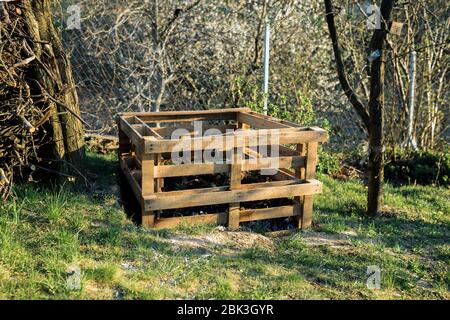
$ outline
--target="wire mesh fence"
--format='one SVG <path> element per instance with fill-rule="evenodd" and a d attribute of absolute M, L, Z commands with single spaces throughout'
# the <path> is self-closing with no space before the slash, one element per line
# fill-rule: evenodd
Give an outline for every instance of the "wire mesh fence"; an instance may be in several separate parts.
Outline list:
<path fill-rule="evenodd" d="M 304 112 L 303 96 L 311 102 L 315 120 L 303 123 L 326 126 L 331 132 L 330 149 L 353 149 L 365 141 L 366 135 L 357 116 L 339 86 L 328 41 L 326 29 L 319 22 L 324 18 L 320 2 L 294 1 L 294 5 L 264 8 L 266 1 L 257 2 L 243 1 L 244 5 L 235 7 L 221 3 L 177 2 L 164 3 L 155 9 L 155 1 L 113 1 L 65 0 L 55 6 L 54 15 L 61 32 L 63 42 L 70 56 L 79 96 L 83 118 L 90 124 L 89 132 L 115 134 L 114 116 L 119 112 L 133 111 L 184 110 L 250 106 L 258 108 L 262 81 L 262 36 L 264 10 L 272 12 L 273 30 L 270 84 L 272 111 L 277 116 L 283 116 L 303 122 L 304 118 L 295 116 Z M 396 102 L 388 101 L 386 108 L 386 136 L 389 143 L 399 144 L 404 140 L 406 129 L 404 112 Z M 433 122 L 445 142 L 448 138 L 448 104 L 443 103 Z M 427 140 L 427 118 L 431 119 L 428 112 L 418 114 L 415 126 Z M 394 91 L 395 83 L 388 98 L 397 99 L 400 93 Z M 80 25 L 72 23 L 79 15 Z M 358 72 L 354 84 L 359 87 Z"/>

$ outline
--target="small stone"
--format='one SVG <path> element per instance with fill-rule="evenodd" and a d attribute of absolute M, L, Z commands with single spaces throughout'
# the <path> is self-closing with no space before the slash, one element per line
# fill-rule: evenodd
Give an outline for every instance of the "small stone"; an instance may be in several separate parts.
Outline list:
<path fill-rule="evenodd" d="M 418 280 L 416 284 L 418 284 L 416 285 L 422 288 L 427 289 L 433 288 L 432 287 L 432 285 L 430 283 L 423 279 L 419 279 L 421 280 Z"/>

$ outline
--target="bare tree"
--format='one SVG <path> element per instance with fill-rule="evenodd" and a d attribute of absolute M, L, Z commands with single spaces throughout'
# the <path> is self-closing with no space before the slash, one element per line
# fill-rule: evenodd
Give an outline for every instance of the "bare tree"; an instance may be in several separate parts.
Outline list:
<path fill-rule="evenodd" d="M 383 136 L 383 112 L 384 102 L 385 58 L 384 49 L 392 10 L 394 6 L 394 0 L 383 0 L 381 4 L 380 13 L 380 27 L 375 30 L 370 41 L 369 51 L 371 63 L 369 73 L 370 91 L 368 104 L 364 104 L 351 86 L 347 79 L 347 72 L 343 63 L 340 50 L 338 34 L 335 24 L 335 8 L 333 7 L 332 0 L 325 0 L 325 6 L 326 18 L 334 53 L 339 80 L 346 96 L 355 109 L 364 124 L 369 136 L 368 165 L 368 199 L 367 214 L 370 216 L 375 216 L 379 214 L 381 210 L 382 200 L 382 188 L 384 175 L 383 154 L 384 145 Z"/>

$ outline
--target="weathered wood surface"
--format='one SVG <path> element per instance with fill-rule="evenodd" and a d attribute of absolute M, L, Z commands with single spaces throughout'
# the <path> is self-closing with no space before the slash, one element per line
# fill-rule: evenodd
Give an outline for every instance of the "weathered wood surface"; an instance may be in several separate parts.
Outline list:
<path fill-rule="evenodd" d="M 240 223 L 244 222 L 286 217 L 292 217 L 297 220 L 299 229 L 311 226 L 313 195 L 322 192 L 322 184 L 315 179 L 318 143 L 325 141 L 329 137 L 323 129 L 312 127 L 303 127 L 294 123 L 258 114 L 245 108 L 234 109 L 149 113 L 125 113 L 119 116 L 119 151 L 121 168 L 142 208 L 143 226 L 154 228 L 170 228 L 182 224 L 226 224 L 232 229 L 238 228 Z M 216 174 L 230 174 L 230 184 L 225 186 L 164 192 L 164 178 Z M 232 158 L 222 162 L 210 163 L 204 161 L 181 164 L 171 164 L 167 162 L 174 148 L 182 142 L 191 150 L 188 159 L 197 160 L 196 154 L 213 150 L 224 153 L 231 152 Z M 228 212 L 181 217 L 165 218 L 159 217 L 161 210 L 185 208 L 221 204 L 229 204 Z M 272 177 L 272 182 L 241 184 L 242 172 L 273 168 L 277 171 Z M 293 205 L 267 208 L 245 209 L 245 202 L 284 198 L 293 197 Z M 272 144 L 271 137 L 275 137 L 279 154 L 263 155 L 259 147 Z M 168 139 L 176 129 L 185 129 L 187 134 L 178 139 Z M 217 135 L 199 136 L 210 129 L 217 129 Z M 199 129 L 193 121 L 206 121 L 206 125 Z M 160 126 L 166 122 L 170 126 Z M 287 146 L 297 146 L 295 150 Z"/>
<path fill-rule="evenodd" d="M 288 184 L 275 187 L 271 187 L 265 186 L 269 183 L 262 183 L 252 184 L 253 189 L 241 189 L 225 191 L 211 192 L 210 188 L 204 188 L 202 192 L 193 197 L 192 194 L 183 194 L 183 191 L 174 191 L 165 193 L 158 195 L 144 196 L 146 210 L 160 210 L 199 206 L 253 201 L 292 197 L 300 195 L 312 195 L 322 192 L 322 183 L 316 180 L 311 180 L 305 183 L 298 183 L 292 182 Z"/>

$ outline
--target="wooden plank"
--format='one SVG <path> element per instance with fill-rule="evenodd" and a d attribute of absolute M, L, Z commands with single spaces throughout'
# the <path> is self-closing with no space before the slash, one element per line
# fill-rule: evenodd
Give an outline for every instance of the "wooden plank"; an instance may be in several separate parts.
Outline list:
<path fill-rule="evenodd" d="M 301 228 L 303 207 L 304 197 L 302 196 L 296 196 L 298 197 L 294 197 L 294 209 L 296 213 L 295 222 L 297 224 L 297 228 Z M 295 177 L 299 179 L 305 179 L 305 167 L 303 166 L 301 167 L 295 167 Z M 302 156 L 306 156 L 306 145 L 304 144 L 298 144 L 296 147 L 297 152 L 299 152 Z"/>
<path fill-rule="evenodd" d="M 216 109 L 208 110 L 186 111 L 175 111 L 157 112 L 153 112 L 123 113 L 122 116 L 136 116 L 148 123 L 163 122 L 171 123 L 172 122 L 184 122 L 201 121 L 224 120 L 236 120 L 237 113 L 242 112 L 248 112 L 249 108 L 232 108 L 228 109 Z"/>
<path fill-rule="evenodd" d="M 161 193 L 163 188 L 164 188 L 164 178 L 159 178 L 155 177 L 156 179 L 155 184 L 156 182 L 155 188 L 155 192 L 160 193 Z M 162 160 L 162 155 L 160 154 L 156 154 L 155 157 L 155 163 L 154 172 L 155 174 L 157 166 L 161 164 Z M 161 211 L 157 211 L 156 216 L 158 218 L 160 217 L 161 213 Z"/>
<path fill-rule="evenodd" d="M 219 213 L 217 214 L 211 214 L 192 216 L 178 217 L 157 219 L 153 228 L 158 229 L 173 228 L 182 225 L 214 224 L 222 225 L 228 222 L 228 213 Z M 239 221 L 242 222 L 256 221 L 261 220 L 288 217 L 298 215 L 293 209 L 293 206 L 283 206 L 281 207 L 277 207 L 258 209 L 251 209 L 241 210 Z"/>
<path fill-rule="evenodd" d="M 141 159 L 141 183 L 142 195 L 145 196 L 154 194 L 155 190 L 155 185 L 154 181 L 155 179 L 154 174 L 155 160 L 155 156 L 153 155 L 145 155 L 143 159 Z"/>
<path fill-rule="evenodd" d="M 216 114 L 232 113 L 245 112 L 249 112 L 252 110 L 249 108 L 226 108 L 224 109 L 217 109 L 201 110 L 179 111 L 172 111 L 150 112 L 128 112 L 120 113 L 119 116 L 135 116 L 142 117 L 140 116 L 154 117 L 167 116 L 167 117 L 179 115 L 193 115 Z"/>
<path fill-rule="evenodd" d="M 222 186 L 218 187 L 202 188 L 171 191 L 165 192 L 160 195 L 166 197 L 179 196 L 186 196 L 191 195 L 189 196 L 201 195 L 205 193 L 211 193 L 229 190 L 229 186 Z M 250 190 L 262 187 L 272 188 L 276 188 L 282 186 L 286 186 L 294 184 L 303 183 L 307 180 L 286 180 L 284 181 L 278 181 L 258 183 L 245 184 L 241 184 L 241 190 Z M 153 199 L 156 197 L 149 197 L 149 199 Z"/>
<path fill-rule="evenodd" d="M 141 159 L 141 166 L 142 164 L 141 173 L 141 182 L 142 196 L 144 197 L 152 195 L 155 193 L 155 180 L 154 175 L 155 159 L 155 155 L 144 155 Z M 155 219 L 155 212 L 152 210 L 147 210 L 144 205 L 142 209 L 142 224 L 146 227 L 153 227 Z"/>
<path fill-rule="evenodd" d="M 142 144 L 143 140 L 143 138 L 141 134 L 135 129 L 122 117 L 120 119 L 119 117 L 120 127 L 121 129 L 131 141 L 131 143 L 136 146 L 134 147 L 140 148 Z"/>
<path fill-rule="evenodd" d="M 162 188 L 164 187 L 164 181 L 163 177 L 159 177 L 156 175 L 157 169 L 157 168 L 161 167 L 162 159 L 162 158 L 161 154 L 157 154 L 155 158 L 154 176 L 154 178 L 157 178 L 156 183 L 156 192 L 162 192 Z"/>
<path fill-rule="evenodd" d="M 176 126 L 167 127 L 152 128 L 155 132 L 164 137 L 171 137 L 174 131 L 179 129 L 183 129 L 189 131 L 191 136 L 198 135 L 200 135 L 200 133 L 196 131 L 195 132 L 196 128 L 191 124 L 190 124 L 183 123 Z M 228 129 L 229 130 L 236 130 L 236 125 L 206 125 L 202 124 L 201 128 L 202 132 L 201 135 L 203 135 L 209 130 L 214 129 L 218 130 L 222 133 L 226 133 Z"/>
<path fill-rule="evenodd" d="M 251 126 L 247 124 L 242 122 L 238 122 L 237 125 L 238 128 L 242 130 L 247 130 L 251 129 Z"/>
<path fill-rule="evenodd" d="M 221 204 L 242 202 L 291 197 L 302 195 L 313 195 L 321 192 L 323 184 L 316 180 L 309 180 L 303 183 L 298 183 L 295 181 L 288 181 L 285 185 L 281 185 L 276 187 L 270 187 L 275 183 L 264 183 L 252 184 L 254 188 L 243 188 L 238 190 L 234 190 L 213 192 L 208 192 L 210 188 L 200 189 L 202 192 L 193 197 L 192 194 L 176 194 L 168 195 L 168 193 L 163 193 L 145 197 L 145 204 L 146 210 L 159 210 L 198 206 L 216 204 Z"/>
<path fill-rule="evenodd" d="M 243 148 L 244 155 L 245 155 L 252 159 L 262 158 L 262 155 L 252 148 L 246 147 Z"/>
<path fill-rule="evenodd" d="M 294 211 L 294 206 L 282 206 L 278 207 L 275 207 L 259 209 L 249 209 L 241 210 L 240 217 L 240 222 L 244 222 L 261 220 L 279 218 L 300 215 L 300 212 Z"/>
<path fill-rule="evenodd" d="M 230 172 L 230 190 L 238 190 L 241 186 L 242 157 L 242 148 L 234 148 L 232 158 L 232 162 Z M 238 229 L 239 227 L 240 206 L 240 202 L 234 202 L 229 204 L 228 228 L 233 229 Z"/>
<path fill-rule="evenodd" d="M 310 227 L 312 223 L 313 209 L 313 196 L 311 195 L 305 195 L 304 198 L 302 206 L 302 220 L 301 229 L 306 229 Z"/>
<path fill-rule="evenodd" d="M 249 113 L 238 113 L 237 116 L 237 121 L 243 123 L 244 123 L 254 128 L 259 129 L 272 129 L 291 128 L 291 126 L 282 123 L 278 121 L 275 121 L 278 119 L 271 120 L 260 117 L 255 114 Z"/>
<path fill-rule="evenodd" d="M 200 137 L 200 138 L 166 140 L 151 140 L 145 137 L 145 153 L 169 153 L 182 147 L 192 150 L 219 149 L 220 150 L 230 150 L 235 147 L 255 147 L 263 144 L 262 140 L 270 142 L 272 138 L 277 139 L 278 144 L 293 144 L 325 141 L 327 137 L 326 133 L 315 131 L 305 131 L 301 129 L 295 130 L 291 128 L 287 130 L 283 129 L 278 129 L 277 131 L 269 130 L 264 131 L 252 130 L 237 131 L 229 135 Z"/>
<path fill-rule="evenodd" d="M 200 175 L 226 173 L 230 173 L 230 164 L 224 163 L 203 163 L 201 164 L 193 164 L 167 165 L 155 166 L 155 172 L 154 177 L 157 178 L 178 177 Z M 274 157 L 242 160 L 242 171 L 254 171 L 264 169 L 268 169 L 272 163 L 278 163 L 277 168 L 285 168 L 287 169 L 296 166 L 304 166 L 306 157 Z"/>
<path fill-rule="evenodd" d="M 127 180 L 135 196 L 139 203 L 143 206 L 143 200 L 142 193 L 138 178 L 133 172 L 129 170 L 129 168 L 127 164 L 127 160 L 122 157 L 120 159 L 119 157 L 120 165 L 121 169 Z"/>
<path fill-rule="evenodd" d="M 307 149 L 307 155 L 305 175 L 306 179 L 314 179 L 315 175 L 317 162 L 318 144 L 317 142 L 313 142 L 308 144 Z M 312 195 L 305 195 L 303 200 L 302 217 L 302 221 L 301 228 L 305 229 L 311 226 L 312 222 L 313 208 L 313 199 Z"/>
<path fill-rule="evenodd" d="M 224 212 L 224 213 L 190 216 L 167 218 L 160 218 L 155 221 L 154 229 L 160 229 L 173 228 L 182 225 L 214 224 L 222 225 L 227 223 L 228 217 L 228 213 Z"/>
<path fill-rule="evenodd" d="M 294 122 L 282 119 L 275 118 L 270 116 L 261 114 L 254 112 L 250 112 L 248 113 L 256 117 L 257 117 L 271 121 L 273 121 L 292 127 L 308 129 L 308 127 L 301 126 L 301 125 Z"/>
<path fill-rule="evenodd" d="M 240 203 L 238 202 L 234 203 L 230 203 L 229 207 L 227 224 L 229 229 L 231 230 L 235 230 L 239 229 Z"/>
<path fill-rule="evenodd" d="M 136 116 L 134 116 L 135 122 L 143 126 L 144 130 L 144 135 L 147 136 L 151 136 L 157 139 L 165 139 L 161 135 L 154 130 L 146 123 L 138 117 Z"/>
<path fill-rule="evenodd" d="M 120 122 L 118 119 L 117 124 L 118 125 L 119 145 L 118 153 L 119 159 L 123 154 L 128 153 L 131 151 L 131 142 L 127 135 L 123 131 L 121 128 Z"/>
<path fill-rule="evenodd" d="M 295 156 L 293 157 L 277 157 L 261 158 L 244 160 L 243 165 L 243 171 L 254 171 L 263 169 L 288 169 L 292 167 L 301 166 L 305 166 L 305 157 Z M 276 164 L 274 168 L 272 168 L 272 164 Z"/>
<path fill-rule="evenodd" d="M 178 177 L 199 175 L 206 174 L 211 174 L 226 173 L 230 172 L 230 164 L 202 163 L 204 164 L 189 164 L 173 165 L 169 165 L 159 166 L 155 167 L 155 177 L 159 178 L 162 177 Z"/>

